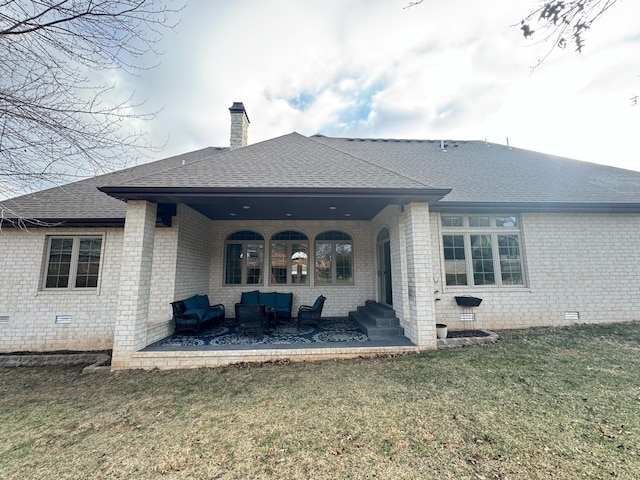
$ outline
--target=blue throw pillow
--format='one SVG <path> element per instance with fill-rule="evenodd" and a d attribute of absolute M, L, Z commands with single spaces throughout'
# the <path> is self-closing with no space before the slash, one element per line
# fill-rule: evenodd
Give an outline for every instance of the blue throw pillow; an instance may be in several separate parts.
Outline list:
<path fill-rule="evenodd" d="M 277 293 L 275 301 L 275 308 L 285 310 L 290 308 L 292 299 L 292 293 Z"/>
<path fill-rule="evenodd" d="M 208 297 L 207 295 L 196 295 L 197 298 L 198 308 L 206 310 L 210 308 Z"/>
<path fill-rule="evenodd" d="M 260 293 L 259 296 L 259 303 L 264 305 L 273 307 L 275 305 L 276 297 L 276 293 L 274 292 L 270 292 L 266 293 Z"/>
<path fill-rule="evenodd" d="M 260 302 L 260 293 L 258 290 L 254 290 L 256 291 L 244 292 L 242 293 L 241 298 L 241 303 L 244 304 L 259 304 Z"/>
<path fill-rule="evenodd" d="M 183 302 L 187 310 L 199 309 L 201 308 L 197 296 L 193 296 L 184 300 Z"/>

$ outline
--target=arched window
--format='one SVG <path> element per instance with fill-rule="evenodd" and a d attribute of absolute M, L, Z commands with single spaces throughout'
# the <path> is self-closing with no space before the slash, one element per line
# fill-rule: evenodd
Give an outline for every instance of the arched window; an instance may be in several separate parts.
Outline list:
<path fill-rule="evenodd" d="M 315 241 L 315 285 L 346 285 L 354 283 L 353 270 L 353 242 L 351 238 L 348 234 L 338 231 L 327 231 L 316 236 Z"/>
<path fill-rule="evenodd" d="M 263 278 L 264 238 L 261 234 L 251 231 L 245 230 L 236 232 L 228 236 L 225 245 L 225 284 L 229 285 L 238 284 L 263 284 Z"/>
<path fill-rule="evenodd" d="M 309 250 L 309 245 L 308 238 L 305 234 L 295 231 L 284 231 L 274 235 L 271 239 L 270 248 L 270 257 L 271 265 L 270 284 L 308 284 L 308 272 L 309 264 L 308 260 Z"/>

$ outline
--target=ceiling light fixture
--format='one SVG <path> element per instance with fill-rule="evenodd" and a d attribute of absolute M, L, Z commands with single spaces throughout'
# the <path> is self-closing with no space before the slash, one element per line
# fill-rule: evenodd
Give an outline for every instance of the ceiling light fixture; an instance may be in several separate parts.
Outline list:
<path fill-rule="evenodd" d="M 242 208 L 246 210 L 250 209 L 251 207 L 248 205 L 243 205 Z"/>
<path fill-rule="evenodd" d="M 329 209 L 332 210 L 336 210 L 337 207 L 333 206 L 330 206 Z"/>

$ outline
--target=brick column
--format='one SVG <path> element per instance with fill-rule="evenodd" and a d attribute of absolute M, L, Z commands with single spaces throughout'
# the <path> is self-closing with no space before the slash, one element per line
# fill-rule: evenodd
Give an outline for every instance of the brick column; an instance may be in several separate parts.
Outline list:
<path fill-rule="evenodd" d="M 410 327 L 406 333 L 408 337 L 422 349 L 432 349 L 437 348 L 435 325 L 436 321 L 433 286 L 432 248 L 430 238 L 429 207 L 427 203 L 413 203 L 405 206 L 406 265 L 408 284 L 408 318 Z"/>
<path fill-rule="evenodd" d="M 113 370 L 135 366 L 129 364 L 129 358 L 132 353 L 146 346 L 153 252 L 157 205 L 146 201 L 128 201 L 127 206 L 123 243 L 118 301 L 115 326 L 112 365 Z"/>

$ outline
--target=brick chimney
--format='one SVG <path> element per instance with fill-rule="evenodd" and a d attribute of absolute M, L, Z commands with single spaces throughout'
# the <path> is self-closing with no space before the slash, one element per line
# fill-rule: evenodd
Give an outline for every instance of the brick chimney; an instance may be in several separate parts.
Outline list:
<path fill-rule="evenodd" d="M 242 102 L 234 102 L 232 106 L 229 109 L 231 116 L 230 148 L 230 150 L 246 146 L 247 144 L 249 120 L 246 111 Z"/>

